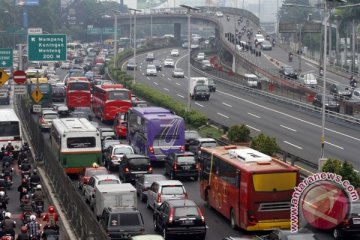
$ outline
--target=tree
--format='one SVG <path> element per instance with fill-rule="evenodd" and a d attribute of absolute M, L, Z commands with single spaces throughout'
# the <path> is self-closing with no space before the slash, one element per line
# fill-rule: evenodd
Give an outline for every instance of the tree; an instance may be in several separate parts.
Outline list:
<path fill-rule="evenodd" d="M 323 172 L 330 172 L 335 173 L 340 175 L 341 170 L 342 166 L 342 165 L 341 161 L 337 160 L 338 159 L 333 159 L 329 158 L 323 166 L 322 169 Z"/>
<path fill-rule="evenodd" d="M 356 172 L 355 172 L 352 164 L 345 161 L 343 164 L 340 160 L 336 159 L 328 159 L 322 168 L 323 173 L 324 172 L 330 172 L 335 173 L 341 176 L 343 180 L 347 180 L 356 188 L 360 187 L 360 175 Z"/>
<path fill-rule="evenodd" d="M 227 134 L 227 136 L 230 141 L 237 142 L 247 142 L 251 140 L 250 135 L 250 130 L 246 125 L 242 124 L 243 125 L 235 125 L 231 127 L 230 128 Z"/>
<path fill-rule="evenodd" d="M 252 140 L 251 147 L 252 148 L 261 152 L 268 155 L 272 156 L 276 153 L 280 151 L 280 148 L 277 143 L 275 138 L 272 138 L 261 133 Z"/>

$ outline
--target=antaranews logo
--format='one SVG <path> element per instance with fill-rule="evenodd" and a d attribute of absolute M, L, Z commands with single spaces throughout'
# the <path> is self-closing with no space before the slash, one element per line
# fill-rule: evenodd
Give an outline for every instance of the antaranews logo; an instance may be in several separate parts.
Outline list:
<path fill-rule="evenodd" d="M 302 227 L 307 223 L 317 229 L 325 230 L 334 228 L 342 222 L 349 214 L 351 210 L 351 203 L 359 199 L 359 196 L 355 188 L 346 180 L 342 180 L 342 177 L 334 173 L 322 172 L 310 176 L 304 179 L 294 190 L 291 201 L 291 208 L 290 212 L 291 216 L 291 232 L 298 232 L 300 224 Z"/>

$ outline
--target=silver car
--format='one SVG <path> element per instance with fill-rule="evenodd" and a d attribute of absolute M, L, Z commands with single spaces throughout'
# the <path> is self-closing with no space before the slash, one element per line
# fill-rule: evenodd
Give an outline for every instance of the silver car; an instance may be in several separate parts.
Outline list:
<path fill-rule="evenodd" d="M 183 70 L 179 68 L 175 68 L 172 74 L 173 77 L 176 78 L 184 78 L 185 74 L 184 76 L 184 72 Z"/>

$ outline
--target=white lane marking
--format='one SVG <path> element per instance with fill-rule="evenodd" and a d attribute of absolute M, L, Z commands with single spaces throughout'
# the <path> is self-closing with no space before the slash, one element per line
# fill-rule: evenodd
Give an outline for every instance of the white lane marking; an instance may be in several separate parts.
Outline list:
<path fill-rule="evenodd" d="M 150 82 L 150 78 L 149 77 L 145 77 L 149 80 Z"/>
<path fill-rule="evenodd" d="M 188 76 L 184 76 L 184 78 L 188 79 Z"/>
<path fill-rule="evenodd" d="M 216 113 L 219 115 L 225 118 L 229 118 L 229 117 L 223 114 L 219 113 Z"/>
<path fill-rule="evenodd" d="M 170 78 L 166 78 L 170 81 L 172 81 L 172 79 Z"/>
<path fill-rule="evenodd" d="M 246 125 L 247 127 L 256 131 L 260 132 L 262 131 L 258 129 L 249 125 Z"/>
<path fill-rule="evenodd" d="M 326 144 L 333 146 L 340 149 L 344 150 L 344 148 L 342 147 L 329 142 L 325 141 Z"/>
<path fill-rule="evenodd" d="M 166 76 L 164 74 L 160 74 L 164 77 Z"/>
<path fill-rule="evenodd" d="M 156 82 L 152 82 L 156 85 L 158 85 L 158 83 Z"/>
<path fill-rule="evenodd" d="M 313 68 L 316 68 L 314 65 L 305 61 L 305 64 Z"/>
<path fill-rule="evenodd" d="M 179 58 L 175 63 L 175 68 L 177 68 L 177 66 L 178 62 L 188 55 L 189 54 L 185 54 L 185 55 Z"/>
<path fill-rule="evenodd" d="M 302 149 L 302 147 L 300 147 L 294 144 L 287 141 L 282 141 L 285 143 L 299 149 Z"/>
<path fill-rule="evenodd" d="M 231 107 L 233 106 L 224 102 L 222 104 L 229 107 Z"/>
<path fill-rule="evenodd" d="M 282 127 L 286 129 L 290 130 L 294 132 L 297 132 L 297 130 L 291 128 L 283 125 L 279 125 Z"/>
<path fill-rule="evenodd" d="M 179 94 L 176 95 L 180 97 L 182 98 L 186 98 L 185 97 Z"/>
<path fill-rule="evenodd" d="M 262 117 L 259 116 L 248 112 L 247 114 L 260 119 Z"/>
<path fill-rule="evenodd" d="M 145 76 L 145 73 L 142 73 L 143 76 Z"/>
<path fill-rule="evenodd" d="M 286 113 L 267 107 L 261 105 L 250 101 L 233 95 L 225 92 L 220 91 L 216 91 L 223 94 L 243 101 L 248 103 L 275 113 L 277 113 L 292 119 L 297 120 L 304 123 L 320 128 L 321 128 L 321 126 L 311 122 L 301 119 Z M 340 132 L 327 128 L 325 128 L 327 131 L 349 138 L 360 142 L 360 138 L 357 138 Z"/>
<path fill-rule="evenodd" d="M 166 88 L 162 88 L 166 91 L 168 91 L 170 90 Z"/>
<path fill-rule="evenodd" d="M 176 84 L 176 85 L 181 86 L 181 84 L 177 83 Z"/>
<path fill-rule="evenodd" d="M 195 102 L 195 104 L 201 107 L 205 107 L 204 106 L 197 102 Z"/>

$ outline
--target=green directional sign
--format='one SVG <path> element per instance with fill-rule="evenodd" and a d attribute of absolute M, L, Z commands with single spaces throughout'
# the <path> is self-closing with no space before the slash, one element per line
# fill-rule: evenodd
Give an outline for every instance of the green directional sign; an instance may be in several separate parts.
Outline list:
<path fill-rule="evenodd" d="M 115 32 L 113 27 L 106 27 L 104 28 L 103 29 L 103 34 L 104 34 L 107 35 L 105 34 L 110 35 L 115 33 L 113 32 Z"/>
<path fill-rule="evenodd" d="M 87 34 L 92 35 L 97 35 L 101 34 L 101 28 L 88 28 L 87 30 Z"/>
<path fill-rule="evenodd" d="M 37 34 L 35 35 L 28 35 L 28 61 L 67 61 L 67 43 L 65 34 Z"/>
<path fill-rule="evenodd" d="M 6 67 L 12 67 L 13 65 L 13 50 L 11 49 L 6 49 L 0 48 L 0 66 L 1 68 Z"/>

